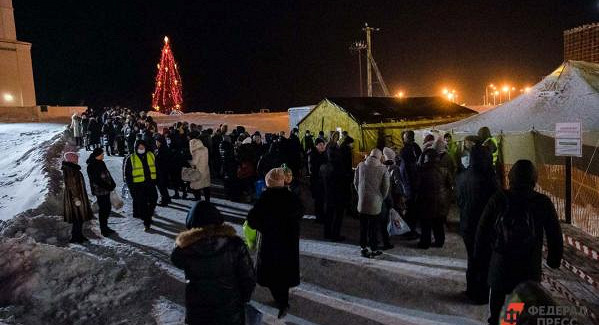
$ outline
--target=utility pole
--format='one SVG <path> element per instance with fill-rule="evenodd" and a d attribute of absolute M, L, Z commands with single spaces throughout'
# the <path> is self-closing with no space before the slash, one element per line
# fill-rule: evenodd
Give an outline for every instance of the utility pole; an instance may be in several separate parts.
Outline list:
<path fill-rule="evenodd" d="M 363 83 L 362 74 L 362 65 L 361 63 L 362 51 L 366 49 L 366 44 L 362 41 L 355 41 L 349 48 L 351 52 L 356 52 L 358 57 L 359 77 L 359 91 L 360 97 L 363 97 L 363 86 L 362 81 Z"/>
<path fill-rule="evenodd" d="M 365 27 L 362 29 L 364 30 L 366 34 L 367 65 L 367 93 L 368 97 L 372 97 L 373 92 L 372 91 L 372 67 L 371 63 L 373 59 L 372 58 L 371 36 L 371 32 L 373 31 L 377 31 L 380 29 L 376 28 L 369 27 L 367 23 L 365 23 Z"/>
<path fill-rule="evenodd" d="M 384 81 L 381 73 L 376 62 L 373 57 L 372 52 L 371 32 L 380 30 L 379 28 L 375 28 L 369 27 L 367 23 L 365 23 L 365 27 L 363 29 L 366 33 L 366 43 L 367 59 L 366 57 L 367 65 L 367 83 L 368 97 L 372 97 L 373 93 L 372 70 L 375 72 L 380 86 L 382 90 L 384 96 L 390 97 L 388 89 Z"/>

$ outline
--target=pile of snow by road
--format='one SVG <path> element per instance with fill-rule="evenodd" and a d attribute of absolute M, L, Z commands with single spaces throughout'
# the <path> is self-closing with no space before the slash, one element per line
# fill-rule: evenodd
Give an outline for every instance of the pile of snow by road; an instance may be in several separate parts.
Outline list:
<path fill-rule="evenodd" d="M 124 247 L 119 247 L 113 258 L 101 251 L 112 249 L 101 247 L 89 248 L 77 245 L 68 248 L 49 244 L 64 244 L 68 241 L 70 226 L 61 221 L 59 217 L 38 216 L 31 218 L 21 216 L 3 223 L 0 242 L 0 275 L 0 287 L 2 291 L 0 298 L 0 305 L 9 306 L 0 310 L 0 320 L 9 323 L 36 324 L 143 324 L 155 322 L 152 314 L 154 301 L 160 298 L 160 283 L 154 280 L 163 277 L 163 272 L 150 260 L 142 255 Z"/>
<path fill-rule="evenodd" d="M 22 123 L 14 124 L 0 123 L 0 220 L 5 220 L 27 209 L 36 207 L 41 204 L 48 191 L 48 180 L 45 176 L 48 168 L 46 158 L 48 148 L 54 143 L 61 140 L 61 135 L 65 128 L 65 124 L 37 123 Z"/>

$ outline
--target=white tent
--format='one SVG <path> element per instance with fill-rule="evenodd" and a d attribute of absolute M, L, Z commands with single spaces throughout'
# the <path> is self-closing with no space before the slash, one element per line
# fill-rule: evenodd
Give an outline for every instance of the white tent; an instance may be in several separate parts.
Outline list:
<path fill-rule="evenodd" d="M 552 133 L 557 122 L 582 122 L 583 132 L 599 132 L 599 64 L 577 61 L 567 61 L 536 85 L 527 93 L 521 95 L 513 100 L 481 114 L 456 122 L 440 126 L 437 129 L 459 133 L 476 133 L 479 127 L 488 126 L 493 134 L 529 131 L 534 129 L 543 133 Z"/>

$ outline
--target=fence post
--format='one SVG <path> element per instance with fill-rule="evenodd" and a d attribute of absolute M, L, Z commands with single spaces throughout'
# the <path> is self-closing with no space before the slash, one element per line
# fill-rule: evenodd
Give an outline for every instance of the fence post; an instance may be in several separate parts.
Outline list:
<path fill-rule="evenodd" d="M 565 187 L 565 221 L 567 224 L 571 224 L 572 206 L 572 157 L 565 157 L 566 161 L 565 162 L 565 178 L 566 182 Z"/>

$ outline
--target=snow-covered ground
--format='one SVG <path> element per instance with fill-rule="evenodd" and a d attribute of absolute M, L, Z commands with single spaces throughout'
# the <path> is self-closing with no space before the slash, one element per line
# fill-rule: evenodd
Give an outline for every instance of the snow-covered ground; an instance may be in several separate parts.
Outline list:
<path fill-rule="evenodd" d="M 57 141 L 60 133 L 65 129 L 65 124 L 35 123 L 0 123 L 0 220 L 5 220 L 27 209 L 37 207 L 42 201 L 48 190 L 48 183 L 44 176 L 44 156 L 48 147 L 53 141 Z"/>

